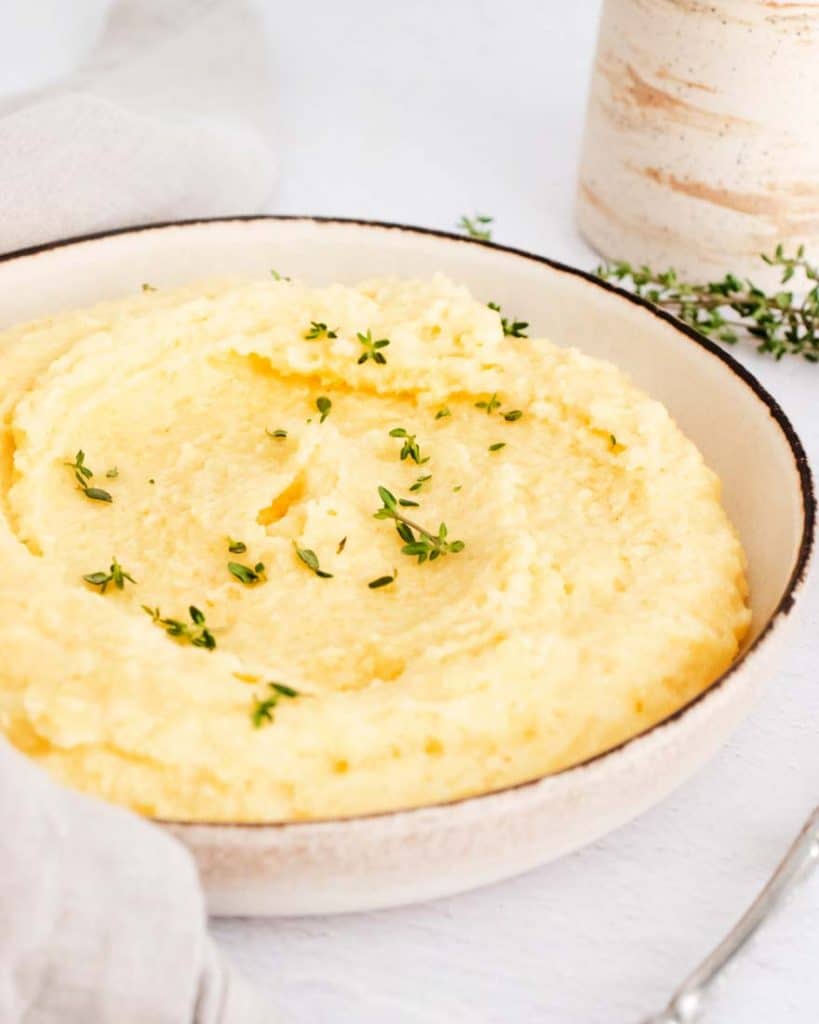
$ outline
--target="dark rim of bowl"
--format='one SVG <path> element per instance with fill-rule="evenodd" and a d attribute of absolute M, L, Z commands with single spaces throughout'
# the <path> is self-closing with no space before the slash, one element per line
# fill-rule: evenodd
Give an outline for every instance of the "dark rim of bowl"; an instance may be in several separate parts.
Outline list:
<path fill-rule="evenodd" d="M 800 546 L 790 578 L 776 607 L 758 636 L 727 670 L 698 695 L 665 718 L 608 749 L 561 770 L 481 793 L 412 807 L 338 817 L 262 822 L 241 822 L 151 818 L 159 824 L 185 828 L 279 829 L 347 823 L 432 811 L 483 800 L 531 787 L 610 757 L 636 741 L 677 720 L 723 685 L 771 633 L 775 625 L 792 611 L 798 593 L 805 580 L 813 549 L 816 513 L 816 502 L 811 471 L 803 445 L 785 413 L 773 397 L 747 369 L 723 349 L 672 315 L 645 300 L 587 271 L 520 249 L 436 229 L 383 221 L 327 216 L 293 215 L 233 215 L 159 222 L 101 231 L 40 244 L 0 255 L 0 263 L 44 253 L 67 246 L 128 234 L 172 228 L 241 222 L 274 221 L 299 222 L 383 229 L 430 236 L 461 244 L 482 246 L 544 265 L 553 270 L 577 277 L 634 304 L 667 324 L 718 359 L 753 392 L 766 407 L 787 441 L 801 486 L 803 518 Z"/>

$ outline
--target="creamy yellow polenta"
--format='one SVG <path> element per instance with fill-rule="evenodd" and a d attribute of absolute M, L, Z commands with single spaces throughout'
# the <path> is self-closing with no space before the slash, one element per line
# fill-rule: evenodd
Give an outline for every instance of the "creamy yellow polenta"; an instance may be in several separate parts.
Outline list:
<path fill-rule="evenodd" d="M 705 688 L 732 661 L 749 621 L 742 549 L 720 503 L 718 480 L 665 411 L 610 365 L 541 340 L 503 336 L 500 315 L 442 276 L 425 281 L 388 279 L 321 289 L 269 278 L 154 292 L 13 328 L 0 335 L 0 495 L 0 726 L 10 741 L 68 784 L 151 815 L 185 819 L 268 821 L 347 815 L 410 806 L 480 793 L 560 769 L 608 749 L 672 712 Z M 464 548 L 423 564 L 403 552 L 393 521 L 377 518 L 379 486 L 415 502 L 401 512 L 436 535 L 441 521 Z M 108 571 L 114 557 L 135 581 L 101 588 L 82 577 Z M 189 606 L 200 609 L 216 648 L 192 646 L 203 631 L 190 620 Z M 228 562 L 264 567 L 257 582 L 243 582 L 228 570 Z M 176 640 L 142 606 L 185 627 Z M 93 476 L 78 480 L 70 465 L 80 449 Z M 399 457 L 407 439 L 389 435 L 397 427 L 415 436 L 416 453 Z M 273 680 L 299 692 L 268 705 Z M 365 360 L 367 331 L 386 361 Z M 313 551 L 324 578 L 295 551 Z M 87 485 L 109 492 L 111 502 L 88 497 Z M 396 580 L 374 589 L 367 585 L 398 570 Z"/>

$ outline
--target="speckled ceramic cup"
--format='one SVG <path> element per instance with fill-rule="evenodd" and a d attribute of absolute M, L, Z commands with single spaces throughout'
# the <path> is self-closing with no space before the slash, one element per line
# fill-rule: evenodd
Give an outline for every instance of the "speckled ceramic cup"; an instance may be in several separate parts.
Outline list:
<path fill-rule="evenodd" d="M 819 261 L 819 41 L 819 2 L 774 0 L 605 0 L 591 89 L 578 186 L 577 215 L 582 234 L 606 257 L 675 267 L 687 275 L 702 277 L 731 270 L 769 281 L 774 276 L 757 257 L 782 242 L 789 250 L 804 242 L 809 255 Z"/>

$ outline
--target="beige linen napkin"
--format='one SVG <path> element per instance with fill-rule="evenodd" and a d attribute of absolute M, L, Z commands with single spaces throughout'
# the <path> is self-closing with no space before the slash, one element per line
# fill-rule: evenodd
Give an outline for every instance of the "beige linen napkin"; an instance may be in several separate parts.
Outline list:
<path fill-rule="evenodd" d="M 106 31 L 84 65 L 62 80 L 34 94 L 0 97 L 0 252 L 126 224 L 257 210 L 271 189 L 274 162 L 263 132 L 267 108 L 265 55 L 254 7 L 238 0 L 127 0 L 113 6 Z M 273 1016 L 221 961 L 208 936 L 202 895 L 192 860 L 179 844 L 138 817 L 59 787 L 0 738 L 0 1022 L 12 1024 L 268 1024 Z M 4 13 L 3 32 L 13 31 L 14 10 Z"/>
<path fill-rule="evenodd" d="M 80 234 L 140 223 L 258 211 L 272 192 L 274 160 L 267 136 L 270 102 L 269 78 L 261 19 L 250 0 L 123 0 L 112 7 L 105 33 L 86 61 L 69 76 L 37 93 L 0 97 L 0 252 Z M 13 31 L 14 11 L 3 18 L 3 33 Z"/>

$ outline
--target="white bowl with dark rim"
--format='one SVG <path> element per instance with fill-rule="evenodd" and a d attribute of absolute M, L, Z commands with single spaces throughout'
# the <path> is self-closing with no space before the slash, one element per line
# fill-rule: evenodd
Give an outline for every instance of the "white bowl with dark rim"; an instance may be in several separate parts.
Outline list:
<path fill-rule="evenodd" d="M 369 909 L 433 898 L 493 882 L 548 861 L 601 836 L 655 804 L 702 765 L 717 750 L 752 705 L 788 638 L 811 556 L 815 508 L 810 470 L 800 441 L 776 401 L 729 355 L 662 312 L 590 275 L 531 254 L 433 231 L 388 224 L 316 218 L 251 217 L 148 226 L 46 245 L 0 258 L 0 326 L 131 293 L 145 281 L 164 288 L 219 274 L 265 275 L 272 268 L 317 284 L 388 274 L 425 277 L 439 270 L 532 324 L 531 333 L 615 362 L 644 390 L 662 402 L 722 479 L 725 505 L 748 555 L 753 621 L 744 649 L 729 671 L 673 716 L 617 747 L 569 770 L 478 797 L 406 811 L 323 821 L 260 825 L 160 822 L 189 848 L 196 859 L 212 913 L 238 915 L 307 914 Z"/>

